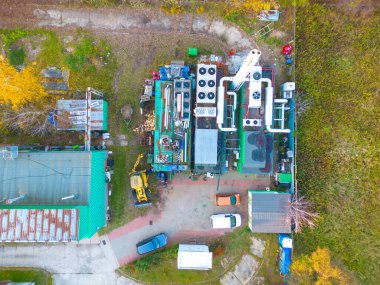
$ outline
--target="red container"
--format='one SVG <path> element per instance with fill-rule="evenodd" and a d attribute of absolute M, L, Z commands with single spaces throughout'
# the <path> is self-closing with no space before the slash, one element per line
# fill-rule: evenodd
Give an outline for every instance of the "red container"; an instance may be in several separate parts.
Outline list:
<path fill-rule="evenodd" d="M 285 55 L 291 54 L 292 50 L 293 49 L 291 45 L 287 44 L 289 45 L 284 45 L 282 48 L 282 54 Z"/>

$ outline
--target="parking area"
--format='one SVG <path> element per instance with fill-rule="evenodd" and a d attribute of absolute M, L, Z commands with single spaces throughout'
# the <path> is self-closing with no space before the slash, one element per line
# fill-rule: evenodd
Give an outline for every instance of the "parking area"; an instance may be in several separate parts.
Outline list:
<path fill-rule="evenodd" d="M 217 177 L 206 181 L 200 179 L 196 181 L 191 180 L 186 176 L 176 176 L 166 190 L 162 190 L 160 199 L 146 215 L 137 218 L 124 226 L 109 233 L 107 237 L 118 261 L 120 265 L 126 264 L 139 257 L 136 252 L 136 243 L 146 238 L 159 233 L 166 233 L 169 238 L 169 243 L 197 241 L 198 242 L 213 237 L 220 236 L 232 230 L 220 230 L 210 229 L 209 217 L 213 214 L 222 213 L 239 213 L 242 217 L 242 226 L 247 226 L 247 189 L 263 189 L 270 184 L 269 176 L 248 176 L 236 173 L 231 173 L 221 177 L 218 187 Z M 219 193 L 240 193 L 242 202 L 240 206 L 229 206 L 217 207 L 214 202 L 214 196 L 217 192 L 217 187 Z"/>

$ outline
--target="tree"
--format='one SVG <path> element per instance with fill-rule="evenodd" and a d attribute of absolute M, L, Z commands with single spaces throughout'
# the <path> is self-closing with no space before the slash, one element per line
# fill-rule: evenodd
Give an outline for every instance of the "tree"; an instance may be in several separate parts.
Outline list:
<path fill-rule="evenodd" d="M 11 105 L 12 109 L 16 110 L 26 104 L 33 102 L 37 102 L 44 98 L 48 95 L 44 88 L 40 83 L 38 77 L 34 75 L 32 67 L 27 67 L 19 72 L 12 66 L 8 62 L 8 60 L 0 55 L 0 104 L 7 104 Z"/>
<path fill-rule="evenodd" d="M 32 136 L 40 136 L 44 135 L 53 129 L 53 125 L 48 121 L 48 116 L 50 111 L 54 109 L 53 107 L 48 105 L 44 105 L 43 108 L 36 106 L 32 104 L 28 104 L 30 105 L 20 107 L 16 110 L 12 109 L 5 105 L 0 108 L 1 116 L 1 122 L 3 126 L 9 130 L 14 131 L 22 131 L 22 132 Z"/>
<path fill-rule="evenodd" d="M 232 8 L 233 9 L 239 11 L 243 11 L 246 13 L 252 13 L 256 14 L 262 10 L 267 10 L 276 5 L 276 2 L 273 0 L 232 0 L 228 1 Z"/>
<path fill-rule="evenodd" d="M 302 228 L 302 227 L 307 226 L 313 228 L 315 225 L 314 221 L 318 216 L 318 214 L 313 212 L 311 208 L 311 203 L 307 201 L 305 197 L 301 196 L 299 197 L 293 196 L 293 198 L 291 202 L 290 209 L 288 214 L 290 219 L 289 218 L 289 222 L 291 222 L 294 224 L 296 233 L 301 232 Z"/>
<path fill-rule="evenodd" d="M 292 278 L 297 284 L 331 285 L 336 283 L 342 285 L 348 284 L 348 279 L 346 275 L 340 270 L 336 267 L 331 264 L 331 258 L 330 251 L 326 248 L 318 248 L 309 256 L 302 255 L 298 258 L 294 260 L 291 266 Z"/>

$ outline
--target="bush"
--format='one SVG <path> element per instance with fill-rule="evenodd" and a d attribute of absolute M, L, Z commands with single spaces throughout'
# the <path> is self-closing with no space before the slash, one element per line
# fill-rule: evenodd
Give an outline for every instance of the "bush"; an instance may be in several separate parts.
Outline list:
<path fill-rule="evenodd" d="M 11 49 L 8 56 L 9 58 L 9 63 L 14 66 L 19 66 L 24 64 L 25 57 L 25 53 L 23 49 L 21 48 L 19 49 Z"/>
<path fill-rule="evenodd" d="M 96 53 L 96 49 L 93 43 L 93 40 L 89 37 L 85 37 L 79 45 L 77 46 L 72 54 L 67 55 L 66 60 L 66 61 L 72 71 L 73 70 L 77 71 L 81 68 L 87 63 L 89 63 L 89 59 Z"/>
<path fill-rule="evenodd" d="M 184 8 L 181 5 L 180 1 L 178 0 L 165 0 L 163 5 L 161 5 L 161 10 L 168 14 L 178 14 L 182 12 L 183 12 Z"/>
<path fill-rule="evenodd" d="M 9 49 L 11 45 L 17 41 L 18 39 L 26 37 L 29 35 L 29 32 L 25 30 L 21 29 L 16 29 L 14 30 L 5 30 L 1 31 L 1 37 L 4 45 L 6 49 Z"/>

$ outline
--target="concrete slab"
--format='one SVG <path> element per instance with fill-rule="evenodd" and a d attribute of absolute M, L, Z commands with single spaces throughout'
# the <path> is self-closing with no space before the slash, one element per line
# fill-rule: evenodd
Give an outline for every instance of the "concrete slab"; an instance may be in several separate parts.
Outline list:
<path fill-rule="evenodd" d="M 256 271 L 259 265 L 258 261 L 253 257 L 247 254 L 242 257 L 242 259 L 236 267 L 235 265 L 235 269 L 233 273 L 240 281 L 240 282 L 244 284 L 248 282 Z"/>
<path fill-rule="evenodd" d="M 223 276 L 220 280 L 220 283 L 223 285 L 242 285 L 242 284 L 239 280 L 233 273 L 229 272 Z"/>
<path fill-rule="evenodd" d="M 251 238 L 252 244 L 250 248 L 252 254 L 260 258 L 263 258 L 264 256 L 265 245 L 265 241 L 262 240 L 258 238 L 253 237 Z"/>
<path fill-rule="evenodd" d="M 0 247 L 0 266 L 15 266 L 36 267 L 41 268 L 53 273 L 54 284 L 65 285 L 95 285 L 104 285 L 115 284 L 120 277 L 115 271 L 117 264 L 110 262 L 103 252 L 99 245 L 92 245 L 90 244 L 80 245 L 76 243 L 70 243 L 66 244 L 44 245 L 37 244 L 29 245 L 6 246 Z"/>
<path fill-rule="evenodd" d="M 254 277 L 253 279 L 249 281 L 247 285 L 263 285 L 267 284 L 265 282 L 265 278 L 263 277 Z"/>

